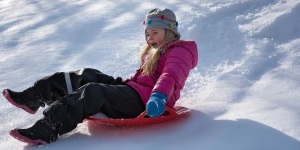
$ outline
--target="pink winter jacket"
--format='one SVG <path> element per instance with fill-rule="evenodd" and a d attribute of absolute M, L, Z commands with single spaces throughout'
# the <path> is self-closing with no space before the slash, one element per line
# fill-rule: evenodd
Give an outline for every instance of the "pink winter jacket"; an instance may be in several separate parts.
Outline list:
<path fill-rule="evenodd" d="M 142 75 L 140 68 L 133 77 L 132 77 L 124 82 L 133 88 L 138 92 L 142 99 L 145 105 L 150 97 L 152 92 L 160 92 L 166 94 L 168 98 L 167 103 L 167 107 L 173 107 L 180 96 L 180 92 L 183 88 L 186 80 L 189 74 L 190 70 L 196 66 L 198 61 L 198 52 L 196 43 L 193 41 L 185 41 L 179 40 L 181 41 L 176 41 L 169 44 L 167 49 L 161 56 L 154 74 L 146 75 Z"/>

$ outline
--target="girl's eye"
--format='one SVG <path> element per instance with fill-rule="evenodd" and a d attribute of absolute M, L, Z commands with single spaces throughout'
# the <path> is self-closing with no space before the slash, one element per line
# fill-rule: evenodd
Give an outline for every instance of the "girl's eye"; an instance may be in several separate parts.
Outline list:
<path fill-rule="evenodd" d="M 157 34 L 159 32 L 155 32 L 152 34 Z"/>

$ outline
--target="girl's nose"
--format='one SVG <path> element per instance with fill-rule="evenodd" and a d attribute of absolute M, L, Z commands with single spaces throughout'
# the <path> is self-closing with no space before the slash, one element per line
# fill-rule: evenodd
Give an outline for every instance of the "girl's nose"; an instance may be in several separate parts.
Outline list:
<path fill-rule="evenodd" d="M 149 35 L 147 39 L 149 40 L 153 40 L 153 36 Z"/>

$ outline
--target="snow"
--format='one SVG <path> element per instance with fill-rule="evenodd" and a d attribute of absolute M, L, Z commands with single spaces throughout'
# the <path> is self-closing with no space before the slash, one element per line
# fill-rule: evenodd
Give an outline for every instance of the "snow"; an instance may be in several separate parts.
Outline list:
<path fill-rule="evenodd" d="M 16 108 L 7 102 L 4 97 L 0 97 L 0 149 L 94 149 L 129 150 L 152 149 L 168 149 L 243 150 L 265 149 L 270 150 L 300 150 L 300 144 L 300 77 L 300 0 L 192 0 L 188 1 L 170 0 L 152 0 L 151 2 L 135 0 L 130 1 L 126 0 L 62 0 L 58 1 L 36 0 L 1 0 L 0 8 L 0 89 L 9 88 L 20 91 L 30 86 L 38 79 L 58 71 L 67 71 L 90 67 L 98 69 L 105 73 L 115 77 L 120 76 L 124 78 L 130 77 L 139 66 L 139 49 L 145 42 L 142 21 L 146 13 L 153 8 L 170 8 L 176 13 L 179 21 L 179 29 L 182 39 L 195 40 L 198 46 L 199 56 L 199 62 L 196 69 L 191 72 L 181 97 L 177 104 L 191 108 L 192 112 L 190 117 L 172 122 L 142 127 L 115 128 L 102 126 L 85 121 L 70 133 L 59 137 L 58 141 L 47 145 L 31 146 L 12 138 L 8 133 L 11 129 L 28 127 L 41 117 L 44 108 L 39 110 L 37 114 L 31 115 L 20 109 Z"/>

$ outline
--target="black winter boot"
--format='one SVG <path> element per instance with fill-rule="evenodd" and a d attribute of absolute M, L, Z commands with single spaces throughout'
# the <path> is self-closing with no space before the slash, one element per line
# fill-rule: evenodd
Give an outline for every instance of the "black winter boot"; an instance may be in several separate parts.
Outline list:
<path fill-rule="evenodd" d="M 27 112 L 33 114 L 35 114 L 37 110 L 38 110 L 40 106 L 44 107 L 45 105 L 44 103 L 39 100 L 38 99 L 35 93 L 35 92 L 32 87 L 29 88 L 21 92 L 15 92 L 9 89 L 4 89 L 2 93 L 5 98 L 12 104 L 17 107 L 20 108 L 24 109 Z"/>
<path fill-rule="evenodd" d="M 50 121 L 50 120 L 46 118 L 43 118 L 39 120 L 31 127 L 26 129 L 15 129 L 10 131 L 10 135 L 19 140 L 26 143 L 34 145 L 45 144 L 53 142 L 57 140 L 58 138 L 58 134 L 55 129 L 54 125 Z"/>

